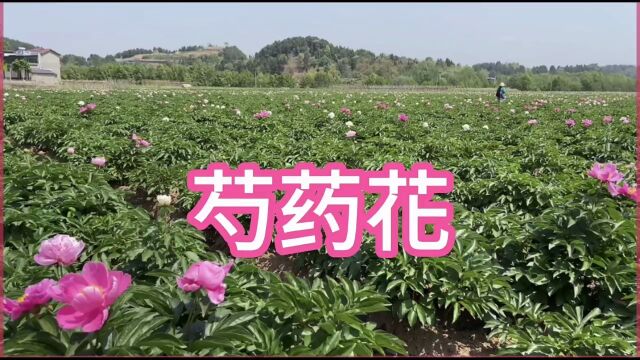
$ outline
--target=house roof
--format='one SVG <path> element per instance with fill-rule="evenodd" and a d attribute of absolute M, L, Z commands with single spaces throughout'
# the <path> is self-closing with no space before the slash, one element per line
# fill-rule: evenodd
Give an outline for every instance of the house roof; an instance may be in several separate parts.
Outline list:
<path fill-rule="evenodd" d="M 56 76 L 58 75 L 54 72 L 50 70 L 38 68 L 31 68 L 31 72 L 32 74 L 45 75 L 52 75 Z"/>
<path fill-rule="evenodd" d="M 58 56 L 60 56 L 61 55 L 57 52 L 51 49 L 46 48 L 42 48 L 38 47 L 40 48 L 35 48 L 27 50 L 28 51 L 34 53 L 39 53 L 37 54 L 43 55 L 49 52 L 51 52 L 57 55 Z"/>

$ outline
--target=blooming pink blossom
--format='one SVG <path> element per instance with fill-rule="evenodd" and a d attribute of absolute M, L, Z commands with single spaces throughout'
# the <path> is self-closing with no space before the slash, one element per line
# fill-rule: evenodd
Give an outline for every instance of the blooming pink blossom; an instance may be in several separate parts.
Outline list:
<path fill-rule="evenodd" d="M 571 119 L 569 119 L 565 121 L 566 126 L 570 128 L 574 127 L 576 124 L 575 120 Z"/>
<path fill-rule="evenodd" d="M 264 111 L 264 110 L 256 114 L 254 114 L 254 118 L 259 119 L 263 119 L 268 118 L 273 114 L 269 111 Z"/>
<path fill-rule="evenodd" d="M 613 197 L 623 196 L 628 198 L 634 201 L 638 201 L 638 194 L 635 187 L 630 187 L 626 182 L 621 187 L 612 182 L 608 183 L 608 189 L 610 193 Z"/>
<path fill-rule="evenodd" d="M 603 119 L 603 123 L 607 125 L 612 123 L 613 121 L 613 117 L 611 116 L 604 116 Z"/>
<path fill-rule="evenodd" d="M 531 126 L 539 124 L 537 123 L 539 122 L 535 119 L 532 119 L 528 121 L 528 125 L 532 125 Z"/>
<path fill-rule="evenodd" d="M 398 120 L 402 122 L 407 122 L 409 120 L 409 116 L 406 114 L 399 114 L 398 116 Z"/>
<path fill-rule="evenodd" d="M 76 154 L 75 153 L 75 148 L 71 147 L 67 148 L 67 154 L 72 155 Z"/>
<path fill-rule="evenodd" d="M 587 174 L 587 175 L 600 181 L 604 183 L 613 183 L 615 184 L 623 180 L 623 176 L 617 169 L 616 165 L 609 163 L 604 166 L 598 163 L 595 163 L 592 168 Z"/>
<path fill-rule="evenodd" d="M 56 284 L 56 281 L 49 279 L 44 279 L 38 283 L 27 287 L 23 295 L 15 301 L 7 298 L 3 299 L 4 312 L 10 316 L 13 321 L 17 320 L 24 314 L 32 311 L 47 303 L 51 300 L 51 296 L 49 293 L 49 289 Z"/>
<path fill-rule="evenodd" d="M 583 121 L 582 119 L 582 125 L 586 128 L 590 127 L 593 123 L 592 120 L 588 119 L 584 119 Z"/>
<path fill-rule="evenodd" d="M 57 322 L 62 329 L 69 330 L 81 328 L 85 332 L 94 332 L 100 330 L 108 318 L 109 308 L 131 285 L 131 276 L 119 271 L 110 271 L 104 264 L 97 262 L 89 262 L 84 265 L 81 273 L 77 273 L 65 275 L 56 285 L 51 287 L 49 291 L 53 299 L 64 304 L 56 316 Z"/>
<path fill-rule="evenodd" d="M 140 140 L 142 141 L 138 142 L 136 146 L 138 147 L 147 148 L 151 146 L 150 142 L 149 142 L 146 140 Z"/>
<path fill-rule="evenodd" d="M 134 133 L 132 136 L 132 140 L 136 143 L 134 147 L 141 148 L 139 147 L 146 148 L 151 146 L 151 143 L 148 141 L 140 137 L 136 134 Z"/>
<path fill-rule="evenodd" d="M 187 270 L 183 277 L 177 279 L 178 286 L 185 292 L 194 292 L 204 288 L 211 302 L 217 305 L 223 302 L 225 293 L 226 285 L 224 281 L 234 263 L 230 263 L 222 267 L 208 261 L 203 261 L 194 264 Z"/>
<path fill-rule="evenodd" d="M 629 118 L 627 117 L 621 117 L 620 119 L 623 124 L 629 124 L 630 122 Z"/>
<path fill-rule="evenodd" d="M 86 114 L 91 112 L 96 109 L 96 104 L 92 103 L 90 103 L 80 108 L 79 113 L 82 114 Z"/>
<path fill-rule="evenodd" d="M 632 200 L 637 202 L 638 200 L 638 193 L 636 187 L 630 187 L 626 182 L 619 190 L 620 194 Z"/>
<path fill-rule="evenodd" d="M 96 157 L 91 160 L 91 162 L 92 164 L 98 167 L 103 167 L 105 166 L 107 161 L 106 160 L 104 157 Z"/>
<path fill-rule="evenodd" d="M 347 108 L 343 108 L 339 111 L 342 113 L 346 115 L 347 116 L 351 116 L 352 114 L 351 110 Z"/>
<path fill-rule="evenodd" d="M 350 139 L 351 138 L 355 138 L 357 135 L 356 131 L 351 130 L 346 133 L 346 137 Z"/>
<path fill-rule="evenodd" d="M 612 182 L 609 182 L 608 185 L 608 190 L 610 194 L 614 197 L 616 197 L 620 195 L 620 193 L 621 187 Z"/>
<path fill-rule="evenodd" d="M 42 266 L 47 266 L 55 264 L 59 264 L 63 266 L 68 266 L 76 262 L 79 256 L 84 249 L 85 243 L 67 235 L 59 234 L 51 238 L 46 240 L 41 244 L 38 254 L 33 257 L 36 263 Z"/>

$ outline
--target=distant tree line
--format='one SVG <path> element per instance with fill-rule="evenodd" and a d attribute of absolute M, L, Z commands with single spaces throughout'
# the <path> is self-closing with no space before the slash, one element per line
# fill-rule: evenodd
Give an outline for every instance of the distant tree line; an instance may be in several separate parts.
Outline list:
<path fill-rule="evenodd" d="M 93 54 L 86 59 L 75 55 L 66 55 L 62 57 L 64 79 L 104 80 L 108 79 L 149 80 L 166 80 L 190 82 L 195 85 L 214 86 L 253 86 L 324 87 L 336 84 L 394 85 L 425 85 L 467 87 L 488 87 L 504 81 L 508 87 L 522 90 L 617 91 L 635 91 L 635 65 L 614 65 L 600 66 L 596 64 L 564 66 L 544 65 L 528 68 L 516 63 L 484 63 L 468 66 L 457 64 L 449 58 L 439 59 L 428 58 L 421 60 L 388 54 L 377 54 L 361 49 L 355 50 L 335 45 L 316 37 L 293 37 L 267 45 L 253 56 L 248 56 L 235 46 L 226 46 L 218 53 L 194 56 L 187 52 L 205 49 L 200 46 L 185 46 L 176 51 L 170 51 L 162 48 L 144 49 L 132 49 L 103 57 Z M 155 66 L 117 63 L 117 58 L 127 58 L 139 54 L 152 54 L 147 58 L 166 60 L 169 64 Z"/>

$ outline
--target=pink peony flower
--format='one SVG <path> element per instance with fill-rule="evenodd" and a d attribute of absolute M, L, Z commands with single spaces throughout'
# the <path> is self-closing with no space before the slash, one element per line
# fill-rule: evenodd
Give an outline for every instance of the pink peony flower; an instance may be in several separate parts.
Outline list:
<path fill-rule="evenodd" d="M 86 114 L 91 112 L 96 109 L 96 104 L 92 103 L 90 103 L 80 108 L 79 112 L 81 113 L 79 114 Z"/>
<path fill-rule="evenodd" d="M 84 265 L 81 273 L 77 273 L 65 275 L 56 285 L 51 287 L 49 292 L 54 300 L 65 304 L 56 315 L 57 322 L 62 329 L 69 330 L 81 328 L 83 332 L 91 333 L 100 330 L 108 318 L 109 308 L 131 285 L 131 276 L 119 271 L 110 271 L 104 264 L 97 262 L 89 262 Z"/>
<path fill-rule="evenodd" d="M 104 157 L 96 157 L 91 160 L 91 162 L 92 164 L 98 167 L 103 167 L 105 166 L 107 161 L 106 160 Z"/>
<path fill-rule="evenodd" d="M 346 137 L 350 139 L 353 138 L 354 138 L 358 135 L 357 134 L 355 131 L 351 130 L 346 133 Z"/>
<path fill-rule="evenodd" d="M 608 184 L 608 190 L 610 194 L 614 197 L 618 197 L 620 194 L 621 187 L 617 186 L 616 183 L 610 182 Z"/>
<path fill-rule="evenodd" d="M 256 114 L 254 114 L 254 118 L 259 119 L 263 119 L 268 118 L 273 114 L 269 111 L 264 111 L 264 110 Z"/>
<path fill-rule="evenodd" d="M 75 149 L 73 147 L 69 147 L 68 149 L 67 147 L 67 154 L 72 155 L 76 154 L 75 153 Z"/>
<path fill-rule="evenodd" d="M 151 146 L 150 142 L 149 142 L 146 140 L 140 140 L 137 144 L 136 146 L 144 148 L 147 148 Z"/>
<path fill-rule="evenodd" d="M 151 143 L 148 141 L 140 137 L 136 134 L 134 132 L 131 139 L 136 143 L 134 147 L 141 148 L 139 147 L 146 148 L 151 146 Z"/>
<path fill-rule="evenodd" d="M 607 164 L 603 167 L 602 164 L 595 163 L 592 168 L 587 174 L 587 175 L 600 181 L 604 183 L 613 183 L 615 184 L 624 179 L 621 173 L 617 171 L 616 165 L 611 163 Z"/>
<path fill-rule="evenodd" d="M 51 238 L 46 240 L 41 244 L 38 254 L 33 257 L 36 263 L 42 266 L 47 266 L 55 264 L 59 264 L 63 266 L 68 266 L 76 262 L 79 256 L 84 249 L 85 243 L 67 235 L 59 234 Z"/>
<path fill-rule="evenodd" d="M 351 116 L 352 114 L 351 110 L 347 108 L 342 108 L 340 111 L 341 113 L 346 115 L 347 116 Z"/>
<path fill-rule="evenodd" d="M 576 124 L 575 120 L 571 119 L 569 119 L 565 121 L 566 126 L 570 128 L 574 127 Z"/>
<path fill-rule="evenodd" d="M 593 123 L 592 120 L 588 119 L 584 119 L 583 121 L 582 119 L 582 125 L 586 128 L 590 127 Z"/>
<path fill-rule="evenodd" d="M 10 316 L 13 321 L 17 320 L 24 314 L 35 310 L 41 306 L 46 304 L 52 299 L 49 293 L 49 289 L 56 284 L 56 281 L 49 279 L 44 279 L 38 283 L 27 287 L 23 295 L 15 301 L 7 298 L 3 299 L 4 312 Z"/>
<path fill-rule="evenodd" d="M 225 293 L 226 285 L 224 281 L 234 263 L 230 263 L 222 267 L 208 261 L 203 261 L 194 264 L 187 270 L 183 277 L 177 279 L 178 286 L 185 292 L 194 292 L 204 288 L 211 302 L 217 305 L 223 302 Z"/>
<path fill-rule="evenodd" d="M 608 125 L 612 123 L 613 121 L 613 117 L 611 116 L 604 116 L 603 121 L 604 124 Z"/>
<path fill-rule="evenodd" d="M 398 116 L 398 120 L 402 122 L 407 122 L 409 120 L 409 116 L 405 114 L 399 114 Z"/>
<path fill-rule="evenodd" d="M 539 124 L 537 123 L 539 122 L 535 119 L 532 119 L 528 121 L 528 125 L 532 125 L 531 126 Z"/>
<path fill-rule="evenodd" d="M 618 187 L 617 192 L 621 195 L 630 199 L 634 201 L 638 201 L 638 194 L 636 190 L 636 187 L 631 187 L 626 183 L 622 185 L 624 186 Z"/>
<path fill-rule="evenodd" d="M 629 118 L 627 117 L 621 117 L 620 119 L 623 124 L 629 124 L 630 122 Z"/>

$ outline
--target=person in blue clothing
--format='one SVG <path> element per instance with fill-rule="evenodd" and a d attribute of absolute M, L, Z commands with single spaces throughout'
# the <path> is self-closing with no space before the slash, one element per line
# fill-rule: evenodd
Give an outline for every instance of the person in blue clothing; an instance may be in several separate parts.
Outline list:
<path fill-rule="evenodd" d="M 496 92 L 496 97 L 499 103 L 500 102 L 506 100 L 506 93 L 505 84 L 502 82 L 501 82 Z"/>

